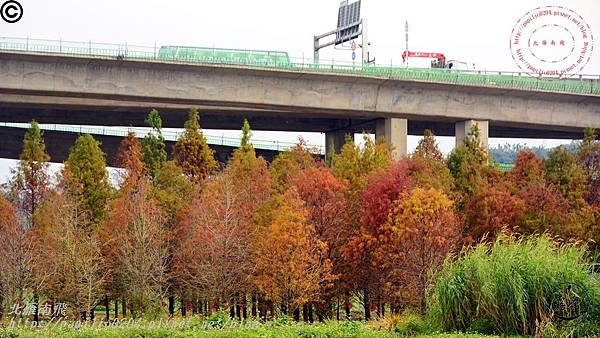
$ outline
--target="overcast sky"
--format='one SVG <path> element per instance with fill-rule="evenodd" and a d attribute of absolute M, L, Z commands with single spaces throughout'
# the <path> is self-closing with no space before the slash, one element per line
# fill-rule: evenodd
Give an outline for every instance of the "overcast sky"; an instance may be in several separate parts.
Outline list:
<path fill-rule="evenodd" d="M 278 50 L 287 51 L 291 56 L 312 58 L 313 35 L 335 29 L 339 0 L 305 0 L 301 1 L 265 0 L 221 0 L 217 1 L 149 0 L 140 1 L 106 0 L 18 0 L 24 8 L 24 15 L 18 23 L 10 24 L 0 21 L 0 37 L 21 37 L 135 44 L 140 45 L 179 45 Z M 600 74 L 600 0 L 565 0 L 561 1 L 533 0 L 476 1 L 472 0 L 439 1 L 435 0 L 422 1 L 362 0 L 362 15 L 367 19 L 371 53 L 378 63 L 401 64 L 401 54 L 405 48 L 404 25 L 406 19 L 409 24 L 409 49 L 414 51 L 441 52 L 449 58 L 475 63 L 478 69 L 519 71 L 511 56 L 509 42 L 511 31 L 519 18 L 534 8 L 549 5 L 559 5 L 572 9 L 583 17 L 595 35 L 595 49 L 589 62 L 582 72 L 586 74 Z M 321 52 L 321 59 L 330 59 L 351 61 L 351 51 L 328 48 Z M 448 152 L 454 144 L 453 138 L 439 139 L 443 151 Z M 311 143 L 324 143 L 324 137 L 320 134 L 307 135 Z M 0 161 L 0 182 L 6 174 L 9 161 Z M 526 141 L 533 145 L 555 145 L 558 141 Z M 418 138 L 410 137 L 409 148 L 415 147 Z M 490 141 L 490 146 L 507 141 L 497 139 Z M 266 138 L 273 134 L 257 133 L 255 137 Z M 282 135 L 292 141 L 298 135 Z"/>

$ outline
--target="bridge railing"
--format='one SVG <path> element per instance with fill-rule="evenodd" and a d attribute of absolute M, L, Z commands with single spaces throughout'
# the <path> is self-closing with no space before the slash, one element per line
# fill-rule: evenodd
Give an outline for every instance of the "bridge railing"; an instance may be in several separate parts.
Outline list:
<path fill-rule="evenodd" d="M 85 56 L 100 58 L 125 59 L 160 62 L 228 65 L 294 71 L 358 75 L 399 79 L 473 86 L 554 92 L 593 95 L 600 95 L 600 75 L 565 75 L 558 77 L 535 75 L 525 73 L 478 70 L 473 71 L 441 69 L 411 68 L 392 65 L 362 65 L 358 63 L 329 60 L 321 60 L 315 63 L 312 59 L 300 58 L 254 59 L 250 53 L 244 55 L 242 50 L 233 58 L 224 58 L 219 56 L 218 49 L 214 49 L 213 53 L 207 52 L 199 54 L 193 53 L 162 53 L 159 45 L 153 47 L 124 44 L 97 43 L 90 41 L 86 42 L 0 37 L 0 50 L 8 51 Z"/>
<path fill-rule="evenodd" d="M 129 132 L 134 132 L 138 138 L 142 138 L 151 132 L 151 128 L 143 127 L 88 126 L 78 125 L 44 124 L 39 124 L 40 130 L 65 132 L 83 134 L 99 135 L 121 137 L 126 137 Z M 251 142 L 256 149 L 270 150 L 275 151 L 286 151 L 295 146 L 295 143 L 269 140 L 253 140 Z M 208 144 L 212 145 L 227 146 L 236 148 L 240 146 L 241 138 L 231 137 L 226 137 L 223 135 L 211 135 L 204 133 Z M 182 135 L 183 131 L 166 130 L 162 130 L 162 135 L 166 141 L 176 141 Z M 22 123 L 0 122 L 0 127 L 21 128 L 23 129 L 31 127 L 29 123 Z M 324 147 L 319 145 L 308 145 L 309 149 L 324 156 L 325 152 Z"/>

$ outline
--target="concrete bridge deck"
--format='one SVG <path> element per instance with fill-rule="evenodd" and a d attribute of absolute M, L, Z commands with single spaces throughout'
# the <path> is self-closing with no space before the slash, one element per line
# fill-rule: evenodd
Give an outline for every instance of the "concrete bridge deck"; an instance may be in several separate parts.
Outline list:
<path fill-rule="evenodd" d="M 427 127 L 439 135 L 457 135 L 459 141 L 472 121 L 482 127 L 484 137 L 557 138 L 580 138 L 584 127 L 600 128 L 600 94 L 591 93 L 567 93 L 559 91 L 505 88 L 495 86 L 432 82 L 410 79 L 387 78 L 360 74 L 325 73 L 282 69 L 261 69 L 248 66 L 177 63 L 150 60 L 110 59 L 105 57 L 56 55 L 0 51 L 0 121 L 25 122 L 34 117 L 43 123 L 119 125 L 142 125 L 143 117 L 150 108 L 160 109 L 167 126 L 181 127 L 186 111 L 193 105 L 201 110 L 203 128 L 238 129 L 244 117 L 248 117 L 255 130 L 321 131 L 327 134 L 327 146 L 338 148 L 344 133 L 352 131 L 373 131 L 384 136 L 396 146 L 399 156 L 406 152 L 406 134 L 420 133 Z"/>

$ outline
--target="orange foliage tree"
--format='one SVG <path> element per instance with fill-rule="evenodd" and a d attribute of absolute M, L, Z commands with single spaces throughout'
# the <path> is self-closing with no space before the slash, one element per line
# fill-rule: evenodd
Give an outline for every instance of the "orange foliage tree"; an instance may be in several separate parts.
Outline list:
<path fill-rule="evenodd" d="M 294 313 L 295 318 L 299 317 L 299 307 L 306 303 L 319 301 L 324 286 L 332 281 L 331 262 L 327 257 L 327 245 L 316 236 L 316 232 L 313 225 L 307 222 L 308 214 L 295 188 L 291 188 L 282 195 L 274 197 L 272 201 L 263 205 L 254 219 L 260 229 L 255 238 L 253 251 L 256 270 L 253 281 L 258 289 L 271 304 L 280 304 L 282 313 L 289 315 Z"/>
<path fill-rule="evenodd" d="M 30 230 L 24 229 L 18 221 L 16 211 L 13 205 L 5 198 L 0 193 L 0 299 L 0 313 L 3 313 L 5 303 L 12 305 L 16 302 L 23 303 L 27 288 L 31 283 L 33 276 L 31 272 L 31 267 L 35 254 L 30 236 Z"/>
<path fill-rule="evenodd" d="M 387 224 L 393 235 L 392 241 L 396 243 L 398 251 L 387 258 L 397 265 L 391 273 L 391 280 L 397 280 L 402 287 L 397 289 L 397 295 L 407 304 L 419 308 L 421 312 L 425 312 L 425 292 L 429 282 L 428 271 L 439 267 L 448 253 L 455 249 L 461 234 L 461 228 L 459 220 L 454 211 L 453 202 L 441 192 L 433 188 L 425 189 L 417 187 L 405 198 L 398 200 L 391 212 Z"/>
<path fill-rule="evenodd" d="M 134 135 L 130 133 L 122 142 L 117 157 L 118 163 L 125 168 L 122 174 L 122 184 L 117 198 L 113 201 L 110 216 L 102 229 L 103 251 L 106 261 L 110 263 L 111 288 L 115 296 L 119 295 L 127 297 L 130 301 L 136 315 L 155 313 L 160 310 L 160 302 L 167 292 L 167 278 L 168 244 L 170 233 L 167 228 L 165 214 L 153 197 L 152 186 L 149 178 L 144 172 L 141 147 Z"/>

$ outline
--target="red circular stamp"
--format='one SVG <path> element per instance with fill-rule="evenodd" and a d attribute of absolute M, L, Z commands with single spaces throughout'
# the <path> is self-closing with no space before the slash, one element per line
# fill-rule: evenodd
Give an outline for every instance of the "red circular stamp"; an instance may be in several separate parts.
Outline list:
<path fill-rule="evenodd" d="M 512 31 L 510 39 L 510 50 L 514 60 L 521 70 L 529 74 L 541 75 L 560 76 L 579 73 L 586 65 L 592 56 L 593 48 L 593 37 L 590 27 L 580 15 L 570 9 L 559 6 L 547 6 L 537 8 L 527 13 L 518 20 Z"/>

